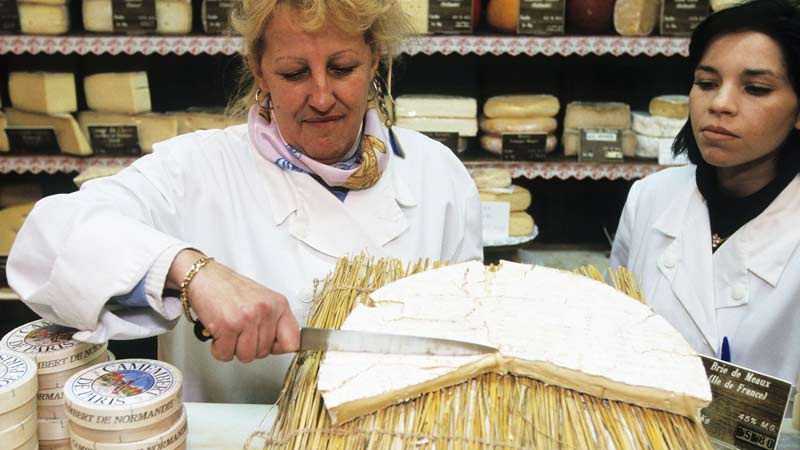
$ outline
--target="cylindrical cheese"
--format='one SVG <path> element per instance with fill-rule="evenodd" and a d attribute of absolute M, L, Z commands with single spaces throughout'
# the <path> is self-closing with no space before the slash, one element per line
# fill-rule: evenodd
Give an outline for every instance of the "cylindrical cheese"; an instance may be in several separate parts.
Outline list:
<path fill-rule="evenodd" d="M 505 202 L 510 204 L 510 212 L 524 211 L 531 205 L 531 195 L 530 191 L 520 186 L 511 184 L 511 193 L 506 192 L 487 190 L 479 190 L 480 200 L 483 202 Z"/>
<path fill-rule="evenodd" d="M 498 156 L 502 155 L 502 136 L 485 134 L 480 137 L 480 144 L 483 149 Z M 555 150 L 557 143 L 557 137 L 552 134 L 548 134 L 545 146 L 545 153 L 550 153 Z"/>
<path fill-rule="evenodd" d="M 525 212 L 512 212 L 510 216 L 509 229 L 509 236 L 515 237 L 516 236 L 528 236 L 533 234 L 535 225 L 533 217 L 529 214 Z"/>
<path fill-rule="evenodd" d="M 54 419 L 44 419 L 40 418 L 38 421 L 38 432 L 37 432 L 39 440 L 54 441 L 58 441 L 69 438 L 68 419 L 64 418 Z"/>
<path fill-rule="evenodd" d="M 107 352 L 98 352 L 96 357 L 88 361 L 84 360 L 82 365 L 58 372 L 46 374 L 42 374 L 38 376 L 39 392 L 49 392 L 54 389 L 61 389 L 62 391 L 68 379 L 74 374 L 94 365 L 105 361 L 107 357 Z M 63 403 L 63 394 L 60 399 Z"/>
<path fill-rule="evenodd" d="M 459 96 L 431 95 L 401 95 L 395 99 L 395 117 L 428 117 L 473 118 L 477 117 L 477 102 L 474 98 Z"/>
<path fill-rule="evenodd" d="M 651 34 L 659 18 L 660 6 L 660 0 L 616 0 L 614 7 L 614 27 L 619 34 L 625 36 L 645 36 Z"/>
<path fill-rule="evenodd" d="M 487 21 L 489 25 L 499 30 L 509 32 L 516 32 L 519 13 L 519 0 L 489 0 L 486 12 Z"/>
<path fill-rule="evenodd" d="M 654 137 L 669 138 L 674 138 L 680 131 L 686 123 L 686 119 L 675 119 L 650 115 L 650 113 L 634 111 L 632 114 L 632 130 L 638 134 Z"/>
<path fill-rule="evenodd" d="M 178 422 L 185 419 L 185 415 L 183 409 L 181 409 L 157 423 L 147 426 L 139 428 L 110 431 L 99 430 L 95 430 L 81 426 L 75 423 L 70 423 L 70 435 L 78 437 L 86 441 L 101 443 L 127 443 L 145 440 L 162 434 L 174 426 Z"/>
<path fill-rule="evenodd" d="M 107 344 L 91 344 L 77 341 L 72 339 L 75 330 L 51 323 L 45 320 L 38 320 L 18 327 L 7 334 L 0 342 L 2 350 L 19 354 L 35 359 L 38 367 L 37 371 L 39 375 L 55 373 L 84 365 L 106 351 Z"/>
<path fill-rule="evenodd" d="M 578 154 L 580 146 L 580 130 L 572 129 L 565 129 L 562 136 L 562 143 L 565 156 L 574 156 Z M 622 130 L 622 149 L 624 157 L 632 157 L 635 155 L 637 144 L 636 133 L 628 129 Z"/>
<path fill-rule="evenodd" d="M 478 189 L 489 188 L 502 188 L 509 187 L 512 182 L 510 173 L 508 169 L 496 168 L 489 168 L 487 169 L 477 169 L 471 172 L 471 176 L 475 183 Z"/>
<path fill-rule="evenodd" d="M 98 365 L 75 374 L 69 379 L 65 388 L 66 411 L 70 421 L 83 427 L 98 430 L 112 430 L 133 429 L 149 426 L 162 421 L 181 408 L 182 404 L 180 395 L 182 383 L 181 373 L 174 366 L 160 361 L 141 359 L 123 359 Z"/>
<path fill-rule="evenodd" d="M 156 34 L 186 34 L 191 32 L 192 11 L 191 2 L 184 0 L 155 0 L 156 6 Z M 84 0 L 82 6 L 84 27 L 87 31 L 98 32 L 114 32 L 112 8 L 112 0 Z"/>
<path fill-rule="evenodd" d="M 0 429 L 0 443 L 2 443 L 4 448 L 14 449 L 23 445 L 37 434 L 37 424 L 36 413 L 30 415 L 15 425 L 4 429 Z"/>
<path fill-rule="evenodd" d="M 671 146 L 674 138 L 659 138 L 636 134 L 637 143 L 637 147 L 635 152 L 635 156 L 643 158 L 657 159 L 659 156 L 659 150 L 663 144 Z"/>
<path fill-rule="evenodd" d="M 564 128 L 580 129 L 581 128 L 612 128 L 623 129 L 630 128 L 631 119 L 629 105 L 617 102 L 570 102 L 566 108 L 564 123 Z"/>
<path fill-rule="evenodd" d="M 35 399 L 31 399 L 27 403 L 12 410 L 0 413 L 0 430 L 6 429 L 16 425 L 28 417 L 37 413 L 37 404 Z"/>
<path fill-rule="evenodd" d="M 488 118 L 507 118 L 544 117 L 552 117 L 558 114 L 560 107 L 559 99 L 551 95 L 502 95 L 488 98 L 484 105 L 483 112 Z"/>
<path fill-rule="evenodd" d="M 504 118 L 494 118 L 482 117 L 479 123 L 480 129 L 485 133 L 497 135 L 505 133 L 534 132 L 540 132 L 551 133 L 557 129 L 557 122 L 555 118 L 549 117 Z"/>
<path fill-rule="evenodd" d="M 688 118 L 689 112 L 688 96 L 682 95 L 662 95 L 652 99 L 649 105 L 649 111 L 651 115 L 661 117 L 684 120 Z"/>
<path fill-rule="evenodd" d="M 20 29 L 23 34 L 33 34 L 56 35 L 65 34 L 69 29 L 69 13 L 66 5 L 57 5 L 22 2 L 18 2 L 17 6 L 19 15 Z"/>
<path fill-rule="evenodd" d="M 38 389 L 38 381 L 36 375 L 36 365 L 32 360 L 26 357 L 4 351 L 0 351 L 0 414 L 4 414 L 9 413 L 29 403 L 35 396 Z M 0 428 L 7 428 L 1 424 L 5 422 L 0 418 Z"/>
<path fill-rule="evenodd" d="M 175 450 L 181 448 L 185 443 L 188 430 L 185 409 L 181 408 L 179 417 L 170 428 L 161 433 L 139 441 L 123 443 L 118 442 L 110 443 L 104 443 L 91 441 L 78 434 L 73 434 L 71 438 L 73 449 L 78 450 L 149 450 L 153 449 L 164 450 Z"/>

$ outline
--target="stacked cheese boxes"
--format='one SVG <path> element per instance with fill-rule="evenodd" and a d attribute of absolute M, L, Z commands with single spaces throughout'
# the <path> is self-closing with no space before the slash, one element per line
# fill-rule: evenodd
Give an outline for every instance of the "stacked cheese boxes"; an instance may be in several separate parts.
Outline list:
<path fill-rule="evenodd" d="M 91 149 L 85 137 L 81 132 L 75 119 L 70 113 L 77 110 L 77 101 L 74 75 L 70 73 L 24 72 L 11 72 L 9 76 L 9 92 L 13 108 L 6 109 L 7 126 L 28 128 L 39 127 L 46 127 L 53 128 L 61 152 L 76 155 L 86 155 L 91 154 Z"/>
<path fill-rule="evenodd" d="M 525 188 L 512 184 L 512 179 L 508 169 L 477 169 L 470 173 L 479 191 L 481 202 L 505 202 L 510 204 L 510 212 L 508 236 L 515 237 L 530 236 L 534 234 L 535 226 L 533 217 L 526 212 L 531 203 L 531 193 Z"/>
<path fill-rule="evenodd" d="M 70 21 L 67 0 L 18 0 L 17 5 L 20 25 L 20 29 L 23 34 L 34 34 L 57 35 L 66 33 L 69 29 Z"/>
<path fill-rule="evenodd" d="M 191 0 L 152 0 L 155 4 L 156 34 L 187 34 L 191 32 L 192 24 L 192 7 Z M 114 16 L 112 8 L 113 0 L 83 0 L 83 25 L 86 30 L 92 32 L 116 32 L 114 25 Z"/>
<path fill-rule="evenodd" d="M 36 399 L 37 387 L 36 364 L 31 360 L 20 355 L 0 350 L 0 444 L 4 450 L 34 450 L 38 448 Z"/>
<path fill-rule="evenodd" d="M 39 450 L 68 450 L 70 446 L 64 399 L 64 387 L 68 379 L 77 372 L 109 358 L 106 344 L 90 344 L 72 340 L 73 330 L 56 325 L 44 320 L 37 320 L 12 330 L 0 342 L 0 352 L 5 352 L 32 359 L 36 362 L 38 378 L 37 403 L 37 431 Z"/>
<path fill-rule="evenodd" d="M 69 379 L 65 388 L 66 410 L 68 416 L 72 450 L 142 450 L 149 449 L 170 450 L 186 448 L 187 425 L 186 413 L 181 400 L 182 377 L 179 371 L 169 364 L 153 360 L 135 359 L 125 359 L 97 365 L 77 373 Z"/>
<path fill-rule="evenodd" d="M 78 118 L 81 128 L 88 139 L 92 139 L 90 127 L 136 126 L 139 146 L 143 153 L 152 153 L 153 144 L 178 135 L 177 117 L 155 113 L 151 113 L 151 103 L 149 86 L 146 72 L 121 72 L 119 73 L 101 73 L 85 76 L 84 85 L 87 104 L 91 110 L 80 112 Z"/>
<path fill-rule="evenodd" d="M 636 135 L 631 129 L 631 115 L 629 105 L 617 102 L 570 102 L 566 108 L 562 141 L 565 156 L 577 156 L 580 151 L 582 129 L 601 129 L 620 130 L 623 157 L 633 157 L 636 149 Z"/>
<path fill-rule="evenodd" d="M 477 133 L 477 102 L 474 98 L 455 96 L 423 95 L 401 95 L 395 101 L 395 122 L 397 126 L 411 129 L 425 133 L 458 133 L 458 139 L 457 148 L 451 150 L 461 153 L 467 148 L 468 138 L 476 137 Z"/>
<path fill-rule="evenodd" d="M 637 138 L 636 156 L 644 158 L 658 158 L 661 164 L 680 163 L 672 158 L 671 148 L 674 139 L 685 124 L 689 114 L 688 97 L 680 95 L 666 95 L 653 98 L 649 105 L 649 112 L 632 112 L 632 126 Z"/>
<path fill-rule="evenodd" d="M 484 116 L 480 121 L 480 128 L 483 134 L 480 139 L 481 147 L 485 150 L 498 156 L 502 154 L 503 134 L 516 134 L 539 133 L 547 134 L 545 152 L 550 154 L 555 148 L 558 140 L 554 134 L 558 124 L 555 118 L 560 109 L 559 99 L 551 95 L 502 95 L 488 98 L 484 105 L 483 112 Z"/>

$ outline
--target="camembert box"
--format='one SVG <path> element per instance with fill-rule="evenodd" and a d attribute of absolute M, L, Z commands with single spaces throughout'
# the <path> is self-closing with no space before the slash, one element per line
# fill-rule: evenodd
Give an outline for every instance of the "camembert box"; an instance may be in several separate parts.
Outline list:
<path fill-rule="evenodd" d="M 34 398 L 38 389 L 36 366 L 32 360 L 16 354 L 0 351 L 0 428 L 6 428 L 2 417 L 30 403 Z"/>

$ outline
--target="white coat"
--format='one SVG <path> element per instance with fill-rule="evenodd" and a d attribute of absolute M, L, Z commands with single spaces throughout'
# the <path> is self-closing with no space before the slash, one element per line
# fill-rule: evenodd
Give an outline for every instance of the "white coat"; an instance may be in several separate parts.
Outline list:
<path fill-rule="evenodd" d="M 687 340 L 698 353 L 718 358 L 723 337 L 729 338 L 732 363 L 795 383 L 800 369 L 800 217 L 800 177 L 796 177 L 762 213 L 735 232 L 712 255 L 708 209 L 696 185 L 694 165 L 663 170 L 635 183 L 629 192 L 616 235 L 610 261 L 611 267 L 626 266 L 640 278 L 645 297 L 652 308 L 667 319 Z"/>
<path fill-rule="evenodd" d="M 210 354 L 209 344 L 197 341 L 175 298 L 161 299 L 166 273 L 178 250 L 194 247 L 244 275 L 286 296 L 299 323 L 305 323 L 314 280 L 331 272 L 338 257 L 366 252 L 375 257 L 461 261 L 482 258 L 479 193 L 464 167 L 448 148 L 418 133 L 396 128 L 406 158 L 393 157 L 379 182 L 370 189 L 350 192 L 343 203 L 308 175 L 281 169 L 259 156 L 250 143 L 245 124 L 222 130 L 194 132 L 155 145 L 155 153 L 141 158 L 115 176 L 88 182 L 76 193 L 48 197 L 38 202 L 20 231 L 8 260 L 8 278 L 12 287 L 33 310 L 45 318 L 82 330 L 75 338 L 91 342 L 149 336 L 175 329 L 159 338 L 159 358 L 176 365 L 183 372 L 185 400 L 220 402 L 275 402 L 292 355 L 273 356 L 249 364 L 217 362 Z M 107 303 L 110 297 L 130 292 L 144 276 L 149 308 L 119 308 Z"/>

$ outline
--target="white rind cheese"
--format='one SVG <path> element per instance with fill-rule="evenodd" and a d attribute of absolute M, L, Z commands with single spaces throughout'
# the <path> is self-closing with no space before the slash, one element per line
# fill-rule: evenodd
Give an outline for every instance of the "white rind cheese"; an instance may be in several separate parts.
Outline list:
<path fill-rule="evenodd" d="M 700 408 L 711 402 L 711 392 L 701 360 L 678 332 L 649 308 L 603 283 L 568 272 L 542 267 L 504 262 L 496 272 L 477 262 L 470 262 L 429 271 L 402 279 L 372 293 L 373 306 L 358 305 L 344 323 L 342 329 L 448 338 L 492 346 L 498 349 L 497 353 L 475 356 L 458 357 L 328 352 L 320 365 L 318 386 L 333 422 L 337 424 L 386 406 L 461 382 L 486 372 L 513 373 L 598 397 L 632 403 L 643 407 L 659 409 L 697 419 Z"/>
<path fill-rule="evenodd" d="M 18 447 L 22 446 L 37 435 L 37 420 L 35 412 L 12 427 L 0 429 L 0 442 L 3 446 L 2 448 L 16 449 Z"/>
<path fill-rule="evenodd" d="M 641 135 L 637 135 L 636 137 L 637 141 L 637 147 L 635 155 L 639 157 L 653 159 L 658 159 L 659 155 L 659 150 L 663 144 L 671 146 L 674 139 L 672 138 L 660 138 Z"/>
<path fill-rule="evenodd" d="M 566 108 L 564 123 L 564 128 L 576 129 L 587 128 L 608 128 L 625 129 L 630 128 L 631 119 L 629 105 L 617 102 L 570 102 Z"/>
<path fill-rule="evenodd" d="M 401 95 L 395 99 L 395 117 L 426 117 L 435 118 L 439 117 L 460 118 L 473 118 L 477 117 L 477 102 L 474 98 L 458 96 L 432 95 Z"/>
<path fill-rule="evenodd" d="M 58 418 L 54 419 L 38 418 L 38 427 L 37 434 L 39 440 L 56 441 L 67 439 L 70 437 L 68 426 L 69 422 L 67 418 Z"/>
<path fill-rule="evenodd" d="M 558 114 L 560 107 L 559 101 L 555 96 L 549 95 L 505 95 L 490 97 L 484 105 L 483 112 L 487 117 L 494 118 L 512 118 L 539 117 L 552 117 Z"/>
<path fill-rule="evenodd" d="M 77 110 L 77 100 L 74 73 L 21 72 L 10 72 L 8 84 L 11 102 L 14 107 L 25 111 L 43 114 L 51 114 L 72 112 Z"/>
<path fill-rule="evenodd" d="M 654 137 L 665 138 L 674 138 L 680 131 L 686 123 L 686 119 L 675 119 L 650 115 L 646 112 L 633 111 L 632 114 L 632 130 L 638 134 Z"/>
<path fill-rule="evenodd" d="M 38 381 L 36 375 L 36 367 L 35 362 L 28 358 L 15 353 L 0 350 L 0 414 L 4 414 L 17 409 L 30 402 L 35 395 L 38 389 Z M 4 423 L 0 418 L 0 424 Z M 0 428 L 4 428 L 1 424 Z"/>
<path fill-rule="evenodd" d="M 60 35 L 68 32 L 70 22 L 68 8 L 64 5 L 42 4 L 38 2 L 18 2 L 18 8 L 20 24 L 20 29 L 23 34 Z"/>
<path fill-rule="evenodd" d="M 118 442 L 105 443 L 91 441 L 77 434 L 71 435 L 72 450 L 151 450 L 155 449 L 162 450 L 175 450 L 180 448 L 184 448 L 188 431 L 188 427 L 185 409 L 181 407 L 179 419 L 169 428 L 164 432 L 139 441 L 122 443 Z"/>
<path fill-rule="evenodd" d="M 688 118 L 689 112 L 688 96 L 682 95 L 662 95 L 652 99 L 649 105 L 649 111 L 651 115 L 661 117 L 686 120 Z"/>
<path fill-rule="evenodd" d="M 396 117 L 396 124 L 397 126 L 423 132 L 458 132 L 459 136 L 468 137 L 473 137 L 477 135 L 478 125 L 477 118 L 457 118 L 435 117 Z"/>
<path fill-rule="evenodd" d="M 91 344 L 77 341 L 71 338 L 76 331 L 44 320 L 38 320 L 23 325 L 9 332 L 0 342 L 0 347 L 2 351 L 15 353 L 36 360 L 39 375 L 56 373 L 84 365 L 106 352 L 107 344 Z M 40 379 L 39 388 L 50 388 L 51 386 L 43 387 Z"/>
<path fill-rule="evenodd" d="M 555 118 L 549 117 L 504 118 L 495 118 L 481 117 L 479 125 L 481 130 L 485 133 L 499 135 L 506 133 L 513 133 L 536 132 L 551 133 L 555 131 L 557 127 L 557 122 Z"/>

